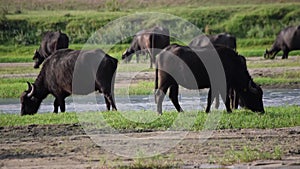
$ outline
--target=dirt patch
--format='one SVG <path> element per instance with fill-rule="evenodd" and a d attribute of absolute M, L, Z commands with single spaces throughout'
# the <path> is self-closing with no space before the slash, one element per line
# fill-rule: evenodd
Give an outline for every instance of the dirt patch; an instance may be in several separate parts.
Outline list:
<path fill-rule="evenodd" d="M 136 159 L 128 157 L 123 157 L 107 152 L 105 148 L 98 145 L 93 142 L 90 137 L 86 135 L 80 125 L 74 124 L 68 125 L 33 125 L 21 127 L 4 127 L 0 128 L 1 137 L 0 140 L 1 147 L 0 152 L 0 166 L 4 168 L 100 168 L 116 168 L 128 166 L 136 166 L 141 163 L 146 163 L 150 161 L 154 164 L 158 159 Z M 263 160 L 240 164 L 234 164 L 235 167 L 240 166 L 244 167 L 251 166 L 268 167 L 272 166 L 283 167 L 300 167 L 300 127 L 295 127 L 291 128 L 270 129 L 262 130 L 254 129 L 232 130 L 224 130 L 214 131 L 211 137 L 208 138 L 204 143 L 198 139 L 202 132 L 191 132 L 173 148 L 166 152 L 160 155 L 162 161 L 166 162 L 174 167 L 187 168 L 204 168 L 220 166 L 224 161 L 229 152 L 239 151 L 246 147 L 252 149 L 263 152 L 268 152 L 272 153 L 276 147 L 280 147 L 282 154 L 282 160 Z M 141 133 L 131 132 L 130 137 L 141 137 Z M 151 135 L 156 134 L 156 132 L 144 132 L 143 135 Z"/>

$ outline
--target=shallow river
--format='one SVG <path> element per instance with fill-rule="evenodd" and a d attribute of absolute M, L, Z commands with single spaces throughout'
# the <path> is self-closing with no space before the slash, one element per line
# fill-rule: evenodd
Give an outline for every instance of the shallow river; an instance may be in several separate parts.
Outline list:
<path fill-rule="evenodd" d="M 300 89 L 265 89 L 263 99 L 264 105 L 265 107 L 272 106 L 299 105 L 300 105 Z M 70 97 L 66 99 L 66 109 L 68 112 L 97 111 L 101 111 L 106 110 L 106 108 L 103 97 L 102 95 L 93 94 L 86 96 L 75 97 Z M 138 110 L 156 110 L 153 95 L 131 96 L 124 96 L 116 95 L 116 101 L 117 107 L 119 111 Z M 204 110 L 205 106 L 206 106 L 207 92 L 206 90 L 200 92 L 200 94 L 194 94 L 197 92 L 183 93 L 179 97 L 180 103 L 184 110 Z M 14 114 L 20 112 L 20 104 L 19 99 L 0 99 L 0 113 L 9 113 Z M 53 111 L 53 97 L 49 97 L 43 101 L 41 106 L 39 110 L 40 113 L 51 112 Z M 163 105 L 163 110 L 176 110 L 166 96 Z M 224 109 L 224 105 L 221 100 L 220 109 Z"/>

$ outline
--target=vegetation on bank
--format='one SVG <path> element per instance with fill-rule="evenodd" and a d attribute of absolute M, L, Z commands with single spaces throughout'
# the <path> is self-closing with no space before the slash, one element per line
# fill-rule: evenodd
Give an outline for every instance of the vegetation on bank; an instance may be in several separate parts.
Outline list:
<path fill-rule="evenodd" d="M 198 112 L 192 112 L 178 113 L 174 111 L 170 112 L 164 112 L 162 116 L 158 116 L 156 112 L 146 111 L 118 112 L 97 112 L 75 113 L 67 112 L 69 113 L 60 113 L 58 114 L 50 113 L 22 116 L 15 114 L 0 114 L 0 127 L 11 126 L 25 126 L 33 124 L 43 125 L 54 124 L 66 124 L 81 123 L 85 127 L 92 129 L 106 129 L 111 128 L 123 131 L 137 131 L 160 130 L 189 130 L 196 131 L 216 129 L 236 129 L 255 128 L 259 129 L 274 128 L 300 126 L 300 120 L 300 106 L 287 106 L 285 107 L 267 107 L 264 114 L 255 113 L 244 109 L 236 110 L 232 113 L 221 112 L 217 111 L 212 112 L 212 114 L 208 114 L 202 111 Z"/>
<path fill-rule="evenodd" d="M 13 0 L 11 1 L 1 1 L 2 8 L 0 10 L 0 62 L 28 62 L 32 61 L 33 51 L 38 48 L 43 32 L 50 30 L 60 30 L 68 34 L 70 38 L 70 48 L 75 49 L 81 49 L 94 32 L 110 22 L 124 16 L 141 12 L 158 12 L 170 14 L 183 18 L 197 26 L 202 32 L 210 34 L 225 32 L 231 33 L 237 37 L 237 48 L 239 53 L 245 56 L 262 56 L 266 48 L 270 48 L 274 40 L 277 33 L 284 27 L 292 25 L 299 25 L 300 3 L 294 0 L 288 0 L 283 3 L 279 0 L 273 1 L 265 0 L 245 1 L 241 2 L 237 0 L 231 1 L 224 1 L 220 0 L 212 1 L 199 1 L 189 0 L 188 2 L 179 0 L 172 1 L 168 0 L 163 2 L 153 1 L 149 2 L 136 0 L 132 1 L 108 1 L 104 0 L 95 2 L 87 2 L 83 6 L 81 1 L 76 0 L 71 4 L 64 1 L 47 1 L 47 3 L 42 3 L 37 0 L 33 0 L 26 2 Z M 124 32 L 114 32 L 114 37 L 106 36 L 96 37 L 89 41 L 98 44 L 96 48 L 101 48 L 105 50 L 114 57 L 120 59 L 122 54 L 128 46 L 131 38 L 126 38 L 134 30 L 129 26 L 133 23 L 123 23 L 126 28 Z M 164 23 L 165 18 L 158 19 L 154 17 L 150 23 L 143 23 L 143 21 L 138 25 L 150 27 L 158 23 L 168 25 L 172 36 L 174 35 L 173 29 L 174 25 Z M 184 34 L 189 35 L 189 28 L 182 25 L 179 27 Z M 300 51 L 296 51 L 290 55 L 300 55 Z M 177 23 L 175 18 L 171 18 Z M 173 37 L 172 42 L 176 41 Z M 134 28 L 138 30 L 142 28 Z"/>
<path fill-rule="evenodd" d="M 145 8 L 123 9 L 113 11 L 107 10 L 98 10 L 94 8 L 90 8 L 87 10 L 76 10 L 79 6 L 75 6 L 73 10 L 56 8 L 42 11 L 24 7 L 16 12 L 17 7 L 12 7 L 11 3 L 4 4 L 4 6 L 1 10 L 2 15 L 0 25 L 0 42 L 7 44 L 19 44 L 26 45 L 33 44 L 37 45 L 40 41 L 41 34 L 48 30 L 60 30 L 68 34 L 72 44 L 85 43 L 92 34 L 100 28 L 110 22 L 118 18 L 139 12 L 160 12 L 174 15 L 182 18 L 194 24 L 205 33 L 210 33 L 229 32 L 241 39 L 248 38 L 254 38 L 257 45 L 270 45 L 271 41 L 281 29 L 287 26 L 299 24 L 300 2 L 271 3 L 267 1 L 263 4 L 247 3 L 248 2 L 238 3 L 231 2 L 226 5 L 223 5 L 217 2 L 227 3 L 224 1 L 214 1 L 215 5 L 209 5 L 205 6 L 200 3 L 197 5 L 189 5 L 197 2 L 184 3 L 178 6 L 174 5 L 157 6 Z M 120 34 L 115 35 L 117 39 L 121 40 L 121 43 L 128 43 L 128 39 L 122 38 L 132 29 L 128 26 L 128 32 L 123 32 Z M 140 23 L 139 25 L 143 26 L 148 25 L 149 27 L 161 22 L 154 19 L 151 23 Z M 98 40 L 110 42 L 109 37 L 103 37 Z M 172 25 L 164 24 L 169 26 L 172 35 Z M 186 26 L 181 29 L 187 30 Z M 172 3 L 176 4 L 176 1 Z"/>

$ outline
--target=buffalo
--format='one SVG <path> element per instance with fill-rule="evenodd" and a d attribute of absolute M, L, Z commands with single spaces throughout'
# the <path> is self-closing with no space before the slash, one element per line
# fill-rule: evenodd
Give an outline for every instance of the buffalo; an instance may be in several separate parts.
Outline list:
<path fill-rule="evenodd" d="M 133 38 L 132 43 L 131 41 L 131 46 L 123 53 L 122 58 L 127 63 L 131 61 L 134 52 L 136 55 L 136 62 L 139 63 L 139 56 L 142 55 L 146 55 L 146 58 L 149 53 L 149 51 L 143 47 L 142 42 L 141 44 L 143 36 L 140 35 L 146 32 L 144 31 L 146 30 L 142 30 L 137 33 L 136 34 Z"/>
<path fill-rule="evenodd" d="M 200 35 L 194 38 L 189 44 L 190 47 L 207 47 L 211 42 L 213 45 L 224 46 L 225 46 L 234 50 L 236 50 L 236 37 L 230 34 L 226 33 L 219 33 L 221 34 L 211 35 Z"/>
<path fill-rule="evenodd" d="M 142 51 L 146 51 L 148 52 L 145 52 L 150 54 L 150 68 L 153 68 L 153 63 L 155 63 L 155 57 L 160 51 L 160 49 L 164 49 L 166 47 L 170 44 L 169 30 L 165 28 L 157 26 L 150 29 L 139 31 L 134 37 L 129 48 L 122 54 L 122 59 L 127 59 L 125 58 L 131 57 L 132 54 Z"/>
<path fill-rule="evenodd" d="M 215 84 L 210 82 L 210 77 L 207 70 L 208 68 L 213 71 L 220 68 L 213 64 L 211 65 L 205 65 L 203 60 L 210 58 L 209 54 L 211 54 L 214 49 L 206 48 L 198 49 L 200 50 L 192 49 L 187 46 L 182 46 L 177 44 L 173 44 L 164 49 L 157 57 L 155 76 L 155 101 L 157 104 L 157 110 L 159 114 L 162 114 L 162 102 L 167 91 L 169 88 L 169 96 L 171 100 L 178 112 L 183 111 L 178 102 L 178 91 L 179 85 L 189 89 L 197 89 L 210 88 L 208 95 L 208 99 L 206 112 L 210 112 L 211 100 L 220 94 L 225 104 L 227 112 L 231 112 L 231 109 L 229 99 L 229 95 L 222 93 L 222 87 L 228 92 L 229 89 L 233 89 L 238 92 L 239 95 L 244 107 L 256 112 L 264 112 L 262 97 L 263 93 L 262 89 L 254 83 L 247 69 L 247 65 L 242 61 L 245 60 L 243 56 L 239 55 L 233 50 L 229 48 L 216 46 L 216 50 L 221 63 L 224 69 L 226 83 L 226 87 Z M 215 78 L 221 77 L 220 74 L 214 73 Z M 192 83 L 194 77 L 196 84 Z M 192 74 L 188 74 L 189 70 Z"/>
<path fill-rule="evenodd" d="M 77 94 L 81 95 L 90 93 L 94 91 L 98 91 L 104 94 L 107 110 L 110 110 L 111 106 L 113 110 L 117 110 L 114 100 L 114 83 L 118 60 L 105 53 L 100 49 L 83 51 L 67 49 L 62 49 L 57 51 L 46 59 L 41 70 L 34 83 L 28 83 L 28 89 L 22 93 L 20 98 L 21 104 L 21 115 L 31 115 L 37 113 L 42 100 L 47 97 L 48 94 L 52 94 L 55 98 L 54 105 L 54 112 L 57 113 L 59 107 L 61 112 L 65 112 L 65 98 L 72 94 Z"/>
<path fill-rule="evenodd" d="M 192 40 L 189 44 L 190 47 L 192 48 L 205 47 L 209 47 L 211 44 L 215 46 L 222 46 L 230 48 L 236 51 L 236 37 L 230 34 L 226 33 L 218 33 L 220 34 L 212 35 L 199 35 Z M 233 109 L 237 109 L 238 107 L 238 103 L 239 99 L 236 91 L 232 89 L 229 89 L 229 92 L 230 104 Z M 218 108 L 219 106 L 219 97 L 216 97 L 216 103 L 215 107 Z"/>
<path fill-rule="evenodd" d="M 265 53 L 264 54 L 264 58 L 267 58 L 274 59 L 278 52 L 282 50 L 283 52 L 282 59 L 288 59 L 288 55 L 290 51 L 295 50 L 300 50 L 300 25 L 298 26 L 291 26 L 284 29 L 279 32 L 275 41 L 272 46 L 270 50 L 266 49 Z"/>
<path fill-rule="evenodd" d="M 46 58 L 48 57 L 57 50 L 62 49 L 68 48 L 69 44 L 69 39 L 67 35 L 59 31 L 55 32 L 50 31 L 45 33 L 42 39 L 41 45 L 40 45 L 39 49 L 35 51 L 33 58 L 33 60 L 35 60 L 34 68 L 39 68 L 39 67 Z"/>

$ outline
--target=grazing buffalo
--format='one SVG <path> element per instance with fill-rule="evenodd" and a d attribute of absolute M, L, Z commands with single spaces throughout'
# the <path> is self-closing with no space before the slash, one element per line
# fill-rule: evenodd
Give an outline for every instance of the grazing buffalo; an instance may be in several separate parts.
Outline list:
<path fill-rule="evenodd" d="M 227 47 L 232 49 L 236 51 L 236 40 L 235 36 L 232 35 L 227 33 L 219 33 L 221 34 L 211 35 L 200 35 L 194 38 L 189 44 L 189 46 L 192 48 L 203 47 L 209 47 L 210 44 L 214 45 Z M 233 109 L 237 109 L 238 107 L 238 101 L 239 99 L 237 94 L 235 90 L 231 89 L 229 89 L 229 92 L 230 104 Z M 219 97 L 216 97 L 216 103 L 215 107 L 218 108 L 219 106 Z"/>
<path fill-rule="evenodd" d="M 194 38 L 189 44 L 190 47 L 207 47 L 211 42 L 213 45 L 224 46 L 225 46 L 234 50 L 236 50 L 236 40 L 235 36 L 231 35 L 227 33 L 219 33 L 221 34 L 211 35 L 200 35 Z"/>
<path fill-rule="evenodd" d="M 169 45 L 170 43 L 169 30 L 165 28 L 156 26 L 150 29 L 146 30 L 139 31 L 134 37 L 129 48 L 123 53 L 122 58 L 123 59 L 127 59 L 125 58 L 131 57 L 132 54 L 142 51 L 146 51 L 148 52 L 145 52 L 150 54 L 150 68 L 154 67 L 153 66 L 153 63 L 155 63 L 155 56 L 159 53 L 161 49 L 163 49 Z"/>
<path fill-rule="evenodd" d="M 136 34 L 133 38 L 132 43 L 131 41 L 131 46 L 123 53 L 122 58 L 127 63 L 131 61 L 134 52 L 136 55 L 136 62 L 139 63 L 139 56 L 141 55 L 145 55 L 147 56 L 149 54 L 147 48 L 146 50 L 144 46 L 140 46 L 143 44 L 140 42 L 144 41 L 141 39 L 143 38 L 142 34 L 145 33 L 145 30 L 143 30 L 136 33 Z"/>
<path fill-rule="evenodd" d="M 264 58 L 269 58 L 274 59 L 277 53 L 281 50 L 283 51 L 283 54 L 282 59 L 287 59 L 288 57 L 288 53 L 293 50 L 300 50 L 300 25 L 298 26 L 291 26 L 284 29 L 279 32 L 275 41 L 273 44 L 271 49 L 269 50 L 266 49 L 264 56 Z"/>
<path fill-rule="evenodd" d="M 113 110 L 117 110 L 114 100 L 114 86 L 115 74 L 117 67 L 118 59 L 113 58 L 99 49 L 95 50 L 84 51 L 67 49 L 60 49 L 46 59 L 40 72 L 37 78 L 33 84 L 28 83 L 28 89 L 22 93 L 20 98 L 21 104 L 21 115 L 36 114 L 42 101 L 48 94 L 52 94 L 55 98 L 54 105 L 54 112 L 58 113 L 58 107 L 60 107 L 61 112 L 65 112 L 65 98 L 72 94 L 79 94 L 81 95 L 90 93 L 94 91 L 98 91 L 104 94 L 107 110 L 110 110 L 111 105 Z"/>
<path fill-rule="evenodd" d="M 197 89 L 210 88 L 208 96 L 208 100 L 206 112 L 210 112 L 211 100 L 220 94 L 225 103 L 227 111 L 231 112 L 229 99 L 229 95 L 222 93 L 222 87 L 228 92 L 229 89 L 233 89 L 238 92 L 239 95 L 244 107 L 253 111 L 264 112 L 262 97 L 263 93 L 261 88 L 254 83 L 248 71 L 246 66 L 243 62 L 244 58 L 231 49 L 226 47 L 220 47 L 216 46 L 216 49 L 220 63 L 223 67 L 225 75 L 224 80 L 226 80 L 226 88 L 220 84 L 210 83 L 210 79 L 213 78 L 221 79 L 221 74 L 213 73 L 214 77 L 210 77 L 208 71 L 209 68 L 213 72 L 220 68 L 213 64 L 216 60 L 212 60 L 210 64 L 206 65 L 204 64 L 203 60 L 210 58 L 209 54 L 214 53 L 208 48 L 203 48 L 198 50 L 188 47 L 175 44 L 169 46 L 158 55 L 156 64 L 155 95 L 155 101 L 157 104 L 157 110 L 160 115 L 162 112 L 162 102 L 167 91 L 170 87 L 169 96 L 177 111 L 182 111 L 182 109 L 178 102 L 178 89 L 179 85 L 189 89 Z M 195 84 L 192 83 L 194 79 Z"/>
<path fill-rule="evenodd" d="M 41 45 L 40 45 L 39 49 L 35 51 L 33 58 L 33 60 L 35 60 L 34 68 L 39 68 L 39 67 L 46 58 L 48 57 L 57 50 L 62 49 L 68 48 L 69 44 L 69 39 L 67 35 L 63 33 L 59 32 L 61 31 L 53 32 L 50 31 L 45 33 L 42 39 Z"/>

